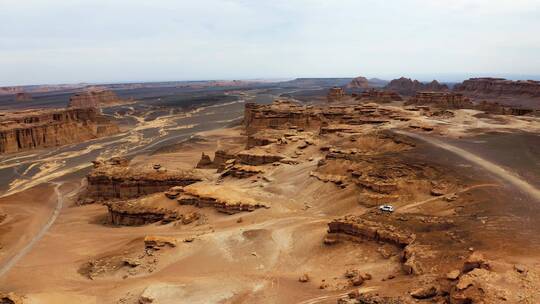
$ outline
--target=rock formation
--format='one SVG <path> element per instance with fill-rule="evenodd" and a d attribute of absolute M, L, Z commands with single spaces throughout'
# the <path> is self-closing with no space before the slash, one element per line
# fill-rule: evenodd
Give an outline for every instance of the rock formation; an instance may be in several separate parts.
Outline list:
<path fill-rule="evenodd" d="M 146 206 L 142 206 L 135 201 L 127 201 L 125 202 L 113 202 L 106 203 L 108 210 L 108 220 L 110 224 L 125 226 L 139 226 L 162 221 L 161 222 L 166 223 L 181 220 L 182 216 L 175 211 L 163 208 L 157 208 Z"/>
<path fill-rule="evenodd" d="M 87 108 L 89 107 L 94 108 L 98 108 L 102 106 L 121 104 L 127 101 L 118 97 L 113 91 L 105 90 L 86 90 L 82 92 L 77 93 L 70 97 L 68 107 L 79 108 Z"/>
<path fill-rule="evenodd" d="M 404 105 L 430 105 L 438 108 L 449 109 L 468 109 L 473 108 L 473 104 L 470 99 L 464 96 L 463 94 L 446 92 L 418 92 L 415 96 L 408 100 Z"/>
<path fill-rule="evenodd" d="M 392 80 L 385 88 L 385 89 L 396 92 L 400 94 L 408 96 L 412 96 L 420 91 L 447 91 L 448 87 L 445 85 L 440 83 L 435 80 L 429 83 L 422 83 L 417 80 L 413 80 L 409 78 L 401 77 L 402 78 Z"/>
<path fill-rule="evenodd" d="M 370 86 L 369 81 L 367 78 L 363 77 L 360 76 L 353 79 L 346 87 L 348 89 L 368 89 Z"/>
<path fill-rule="evenodd" d="M 182 205 L 193 205 L 200 208 L 207 207 L 213 208 L 222 213 L 232 214 L 242 212 L 251 212 L 260 208 L 269 208 L 266 204 L 259 202 L 247 197 L 242 193 L 230 188 L 225 188 L 217 185 L 203 184 L 198 184 L 185 187 L 183 192 L 178 197 L 178 202 Z"/>
<path fill-rule="evenodd" d="M 401 96 L 399 94 L 392 91 L 379 90 L 371 89 L 355 96 L 354 94 L 353 97 L 358 100 L 374 102 L 379 103 L 388 103 L 394 101 L 401 101 L 403 100 Z"/>
<path fill-rule="evenodd" d="M 454 91 L 470 95 L 477 96 L 489 95 L 492 96 L 517 96 L 540 97 L 540 81 L 528 80 L 521 80 L 517 81 L 507 80 L 503 78 L 491 78 L 473 78 L 466 80 L 462 83 L 455 86 Z"/>
<path fill-rule="evenodd" d="M 4 114 L 0 116 L 0 153 L 12 153 L 34 149 L 52 147 L 75 143 L 110 135 L 119 132 L 118 127 L 109 120 L 99 114 L 97 110 L 90 108 L 72 108 L 68 109 L 62 109 L 31 111 L 13 112 Z"/>
<path fill-rule="evenodd" d="M 330 89 L 327 96 L 327 100 L 329 103 L 341 101 L 345 94 L 342 88 L 336 87 L 334 87 Z"/>
<path fill-rule="evenodd" d="M 157 171 L 150 168 L 146 169 L 139 169 L 131 168 L 124 162 L 115 161 L 95 162 L 94 168 L 87 176 L 88 185 L 85 196 L 99 200 L 108 199 L 123 199 L 134 198 L 158 192 L 166 191 L 173 186 L 185 186 L 202 180 L 196 173 L 190 171 L 172 170 L 161 169 Z"/>
<path fill-rule="evenodd" d="M 329 227 L 328 232 L 329 236 L 336 234 L 343 234 L 361 239 L 367 239 L 377 241 L 386 242 L 397 246 L 403 248 L 410 244 L 415 240 L 416 236 L 409 232 L 397 228 L 393 226 L 371 221 L 355 216 L 344 216 L 346 217 L 334 220 L 328 224 Z"/>

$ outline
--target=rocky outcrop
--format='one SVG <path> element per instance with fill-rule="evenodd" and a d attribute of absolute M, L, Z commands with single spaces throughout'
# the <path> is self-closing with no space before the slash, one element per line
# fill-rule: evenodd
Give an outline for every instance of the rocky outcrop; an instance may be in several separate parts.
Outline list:
<path fill-rule="evenodd" d="M 162 222 L 166 223 L 176 221 L 182 218 L 176 211 L 162 208 L 155 208 L 147 206 L 142 206 L 134 201 L 128 201 L 126 202 L 112 202 L 106 203 L 108 210 L 108 220 L 110 224 L 124 226 L 139 226 L 158 222 Z"/>
<path fill-rule="evenodd" d="M 201 158 L 198 163 L 197 162 L 196 168 L 203 169 L 214 169 L 216 168 L 213 163 L 209 156 L 203 152 L 202 151 Z"/>
<path fill-rule="evenodd" d="M 341 101 L 345 95 L 344 91 L 342 88 L 336 87 L 334 87 L 330 89 L 327 95 L 327 100 L 329 103 Z"/>
<path fill-rule="evenodd" d="M 28 93 L 22 92 L 15 94 L 15 100 L 19 102 L 24 102 L 33 100 L 32 95 Z"/>
<path fill-rule="evenodd" d="M 540 81 L 526 80 L 513 81 L 502 78 L 491 78 L 488 77 L 484 78 L 473 78 L 466 80 L 462 83 L 455 86 L 454 91 L 476 96 L 488 95 L 493 96 L 513 96 L 540 97 Z"/>
<path fill-rule="evenodd" d="M 232 189 L 224 188 L 214 185 L 202 185 L 198 187 L 185 187 L 184 192 L 179 195 L 177 200 L 182 205 L 193 205 L 200 208 L 207 207 L 213 208 L 220 212 L 228 214 L 233 214 L 241 212 L 251 212 L 260 208 L 269 208 L 266 204 L 259 202 L 247 197 L 242 193 L 237 193 Z"/>
<path fill-rule="evenodd" d="M 420 91 L 448 91 L 448 86 L 441 84 L 435 80 L 429 83 L 423 83 L 417 80 L 413 80 L 409 78 L 401 77 L 402 78 L 392 80 L 385 88 L 387 90 L 393 91 L 403 95 L 409 96 L 413 96 L 415 94 Z"/>
<path fill-rule="evenodd" d="M 380 223 L 364 219 L 358 216 L 349 215 L 342 218 L 336 219 L 329 223 L 328 235 L 331 236 L 334 234 L 342 234 L 350 236 L 354 238 L 365 239 L 384 242 L 392 244 L 402 248 L 412 243 L 416 238 L 415 234 L 400 229 L 391 225 L 387 225 Z"/>
<path fill-rule="evenodd" d="M 463 94 L 446 92 L 418 92 L 415 96 L 407 101 L 404 105 L 430 105 L 438 108 L 449 109 L 469 109 L 473 108 L 473 104 L 467 96 L 466 98 Z"/>
<path fill-rule="evenodd" d="M 102 106 L 107 106 L 121 104 L 129 101 L 119 98 L 113 91 L 105 90 L 87 90 L 82 92 L 77 93 L 70 97 L 68 107 L 81 108 L 87 108 L 89 107 L 94 108 L 98 108 Z"/>
<path fill-rule="evenodd" d="M 8 293 L 1 293 L 0 291 L 0 304 L 24 304 L 25 302 L 22 297 L 12 292 Z"/>
<path fill-rule="evenodd" d="M 319 114 L 307 106 L 287 101 L 282 101 L 278 100 L 269 105 L 250 103 L 245 103 L 244 123 L 246 131 L 249 134 L 255 133 L 260 130 L 273 129 L 287 129 L 293 126 L 300 128 L 307 129 L 318 128 L 321 124 L 321 118 Z"/>
<path fill-rule="evenodd" d="M 348 89 L 368 89 L 370 86 L 369 80 L 366 78 L 361 76 L 353 79 L 346 87 Z"/>
<path fill-rule="evenodd" d="M 247 150 L 244 151 L 240 152 L 236 155 L 236 159 L 241 163 L 247 165 L 255 166 L 269 164 L 280 161 L 286 157 L 276 154 L 266 153 L 261 151 Z"/>
<path fill-rule="evenodd" d="M 88 186 L 86 192 L 86 196 L 97 200 L 110 199 L 123 199 L 134 198 L 158 192 L 163 192 L 174 186 L 186 186 L 202 180 L 195 172 L 176 170 L 168 170 L 164 168 L 157 170 L 149 168 L 147 169 L 137 169 L 131 168 L 125 163 L 109 162 L 94 162 L 94 168 L 87 176 Z"/>
<path fill-rule="evenodd" d="M 401 96 L 397 93 L 392 91 L 378 90 L 372 89 L 359 94 L 353 95 L 354 98 L 361 101 L 366 101 L 380 103 L 388 103 L 394 101 L 401 101 L 403 100 Z"/>
<path fill-rule="evenodd" d="M 99 114 L 97 110 L 90 108 L 83 109 L 79 108 L 63 109 L 32 111 L 13 112 L 7 113 L 0 117 L 0 153 L 13 153 L 41 148 L 47 148 L 80 142 L 114 134 L 119 132 L 118 126 L 114 124 L 108 119 Z"/>

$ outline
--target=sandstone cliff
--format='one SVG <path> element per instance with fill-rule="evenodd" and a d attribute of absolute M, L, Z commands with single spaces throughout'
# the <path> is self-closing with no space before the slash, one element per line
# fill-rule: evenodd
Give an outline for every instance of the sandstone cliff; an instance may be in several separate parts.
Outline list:
<path fill-rule="evenodd" d="M 124 162 L 110 161 L 105 162 L 95 162 L 94 168 L 87 176 L 88 186 L 86 192 L 87 197 L 100 200 L 103 199 L 121 199 L 134 198 L 158 192 L 163 192 L 174 186 L 185 186 L 202 180 L 195 173 L 187 171 L 171 170 L 162 169 L 160 170 L 130 168 L 128 164 Z"/>
<path fill-rule="evenodd" d="M 81 109 L 63 109 L 32 111 L 27 111 L 8 113 L 0 117 L 0 153 L 11 153 L 40 148 L 46 148 L 85 141 L 113 134 L 119 131 L 118 127 L 107 119 L 99 114 L 96 110 L 91 108 Z"/>
<path fill-rule="evenodd" d="M 345 94 L 342 88 L 336 87 L 334 87 L 330 89 L 327 95 L 327 100 L 329 103 L 341 101 L 345 95 Z"/>
<path fill-rule="evenodd" d="M 411 96 L 420 91 L 447 91 L 448 87 L 445 85 L 440 83 L 435 80 L 429 83 L 423 83 L 417 80 L 413 80 L 405 77 L 400 77 L 402 78 L 392 80 L 385 88 L 385 89 L 397 92 L 403 95 Z"/>

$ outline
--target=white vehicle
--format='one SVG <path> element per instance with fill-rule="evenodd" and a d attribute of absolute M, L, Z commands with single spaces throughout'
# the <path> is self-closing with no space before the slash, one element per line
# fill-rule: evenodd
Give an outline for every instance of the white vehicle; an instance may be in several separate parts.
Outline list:
<path fill-rule="evenodd" d="M 381 205 L 380 207 L 379 205 L 379 210 L 385 212 L 392 212 L 394 211 L 394 207 L 391 205 Z"/>

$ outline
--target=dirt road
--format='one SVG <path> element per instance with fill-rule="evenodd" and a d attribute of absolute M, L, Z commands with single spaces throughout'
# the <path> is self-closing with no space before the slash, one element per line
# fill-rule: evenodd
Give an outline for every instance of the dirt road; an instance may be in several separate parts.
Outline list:
<path fill-rule="evenodd" d="M 540 201 L 540 190 L 519 177 L 498 165 L 482 158 L 470 152 L 449 144 L 445 143 L 433 138 L 414 133 L 398 130 L 397 133 L 412 137 L 426 142 L 433 145 L 451 152 L 475 164 L 480 166 L 495 175 L 510 183 L 535 200 Z"/>
<path fill-rule="evenodd" d="M 57 199 L 57 204 L 49 220 L 30 241 L 26 246 L 15 255 L 6 263 L 0 267 L 0 277 L 1 277 L 10 271 L 17 263 L 21 259 L 27 254 L 29 253 L 32 248 L 46 233 L 53 224 L 57 218 L 60 213 L 61 209 L 63 208 L 64 198 L 63 194 L 59 190 L 63 183 L 59 182 L 52 182 L 56 185 L 55 188 L 55 195 Z"/>

